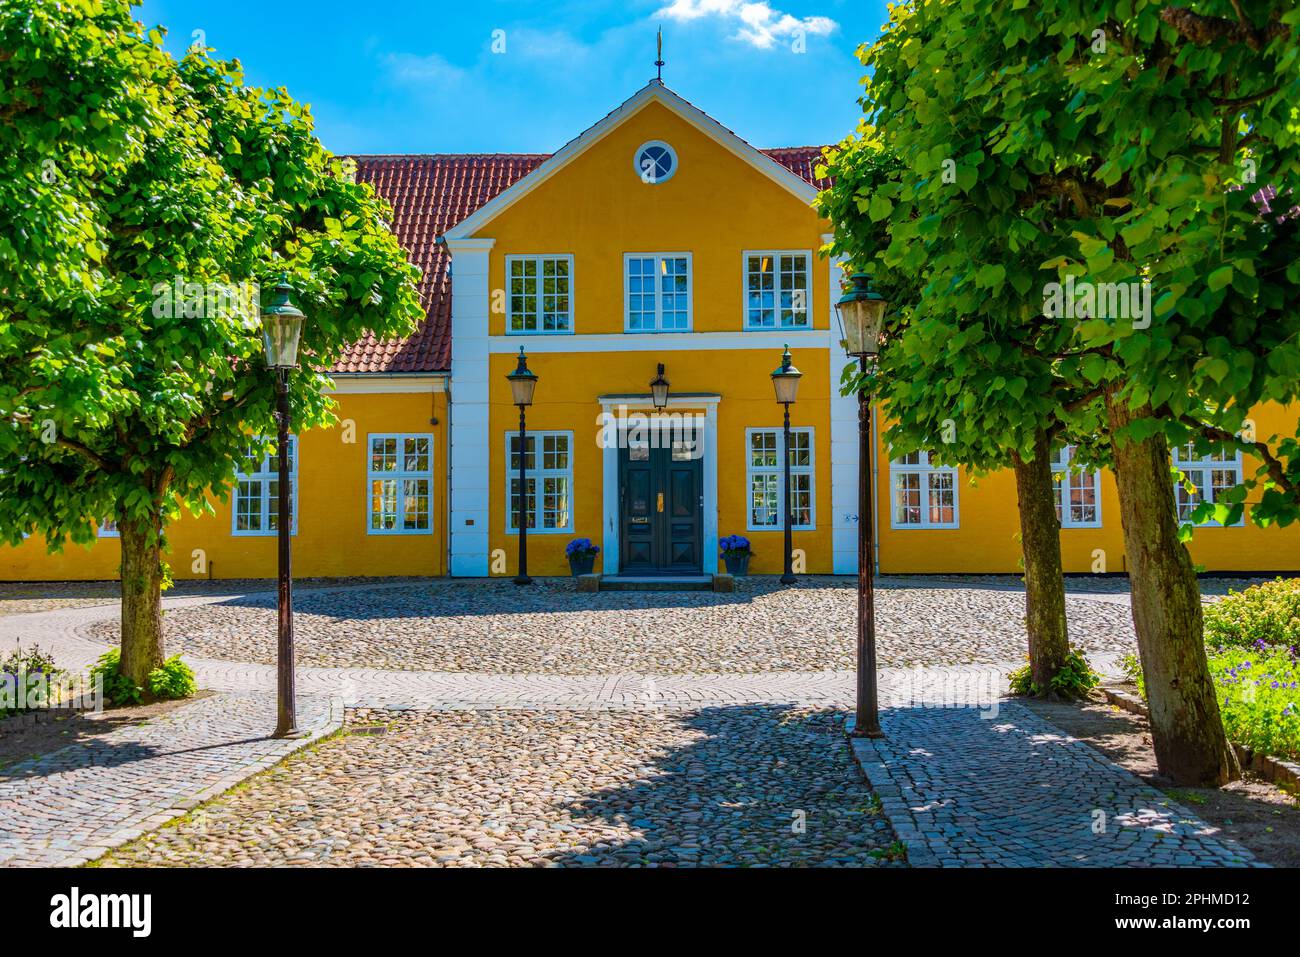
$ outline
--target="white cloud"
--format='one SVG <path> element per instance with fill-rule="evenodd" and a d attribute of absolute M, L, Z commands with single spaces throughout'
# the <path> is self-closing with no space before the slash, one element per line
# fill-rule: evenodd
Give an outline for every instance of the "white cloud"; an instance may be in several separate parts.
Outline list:
<path fill-rule="evenodd" d="M 830 35 L 839 25 L 829 17 L 819 16 L 799 17 L 774 9 L 763 0 L 673 0 L 670 4 L 656 12 L 655 16 L 688 23 L 708 16 L 736 24 L 736 32 L 732 38 L 746 42 L 760 49 L 771 49 L 779 41 L 790 41 L 801 37 Z"/>
<path fill-rule="evenodd" d="M 391 78 L 398 82 L 426 84 L 455 85 L 466 77 L 466 71 L 456 66 L 438 54 L 431 54 L 423 56 L 407 53 L 392 53 L 384 57 L 384 62 Z"/>

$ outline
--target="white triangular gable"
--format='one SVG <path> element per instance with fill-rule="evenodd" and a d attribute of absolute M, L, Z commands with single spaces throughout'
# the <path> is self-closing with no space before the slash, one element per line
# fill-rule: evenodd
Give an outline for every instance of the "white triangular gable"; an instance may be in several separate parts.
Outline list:
<path fill-rule="evenodd" d="M 443 240 L 459 240 L 471 237 L 499 215 L 576 159 L 612 131 L 653 101 L 662 104 L 723 147 L 755 168 L 807 204 L 812 204 L 818 192 L 815 187 L 789 169 L 746 142 L 712 118 L 664 86 L 661 81 L 651 80 L 647 85 L 596 124 L 577 136 L 547 160 L 444 234 Z"/>

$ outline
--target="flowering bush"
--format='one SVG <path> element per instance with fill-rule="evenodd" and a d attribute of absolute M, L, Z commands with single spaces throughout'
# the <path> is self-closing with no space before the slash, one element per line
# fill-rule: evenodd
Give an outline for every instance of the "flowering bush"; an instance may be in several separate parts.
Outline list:
<path fill-rule="evenodd" d="M 1296 649 L 1271 646 L 1261 640 L 1251 649 L 1232 648 L 1210 653 L 1209 660 L 1211 674 L 1219 691 L 1224 727 L 1229 739 L 1253 750 L 1292 760 L 1300 759 L 1300 660 Z"/>
<path fill-rule="evenodd" d="M 719 542 L 720 551 L 724 555 L 740 556 L 752 554 L 751 546 L 748 539 L 739 535 L 732 535 L 721 538 Z"/>
<path fill-rule="evenodd" d="M 0 662 L 0 718 L 52 704 L 49 698 L 50 686 L 66 675 L 62 669 L 58 668 L 51 655 L 35 647 L 28 650 L 17 648 Z"/>
<path fill-rule="evenodd" d="M 578 538 L 569 542 L 566 547 L 566 556 L 571 558 L 578 557 L 593 556 L 599 552 L 600 548 L 593 543 L 589 538 Z"/>
<path fill-rule="evenodd" d="M 1300 645 L 1300 579 L 1280 579 L 1251 587 L 1239 592 L 1233 592 L 1219 601 L 1206 607 L 1204 617 L 1206 644 L 1212 647 L 1227 646 L 1250 647 L 1261 641 L 1269 645 L 1280 646 Z"/>

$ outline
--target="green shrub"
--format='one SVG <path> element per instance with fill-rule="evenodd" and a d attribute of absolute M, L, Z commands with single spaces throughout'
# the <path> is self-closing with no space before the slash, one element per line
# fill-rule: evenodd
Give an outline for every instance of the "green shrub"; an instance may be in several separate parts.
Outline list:
<path fill-rule="evenodd" d="M 143 692 L 142 688 L 120 673 L 120 650 L 115 648 L 102 655 L 89 672 L 92 683 L 97 677 L 102 678 L 102 694 L 116 705 L 122 706 L 140 703 Z"/>
<path fill-rule="evenodd" d="M 1120 657 L 1119 662 L 1121 670 L 1127 679 L 1133 682 L 1137 686 L 1139 693 L 1145 697 L 1144 680 L 1140 659 L 1136 653 L 1125 653 Z"/>
<path fill-rule="evenodd" d="M 1209 654 L 1210 672 L 1218 690 L 1225 731 L 1230 740 L 1259 752 L 1293 760 L 1300 759 L 1300 661 L 1294 649 L 1270 648 L 1266 650 L 1231 648 Z"/>
<path fill-rule="evenodd" d="M 1033 679 L 1029 663 L 1009 675 L 1011 693 L 1016 695 L 1040 697 L 1050 693 L 1063 698 L 1076 699 L 1085 698 L 1090 690 L 1099 684 L 1100 678 L 1091 668 L 1082 652 L 1076 649 L 1071 649 L 1063 666 L 1051 680 L 1047 689 L 1041 688 Z"/>
<path fill-rule="evenodd" d="M 193 671 L 177 655 L 165 661 L 163 665 L 149 673 L 147 680 L 149 693 L 158 700 L 180 699 L 192 696 L 197 688 Z M 100 657 L 90 673 L 92 681 L 99 674 L 103 679 L 103 694 L 115 704 L 121 706 L 141 703 L 145 690 L 120 673 L 120 649 L 112 649 Z"/>
<path fill-rule="evenodd" d="M 1212 647 L 1252 647 L 1261 642 L 1266 645 L 1290 647 L 1300 645 L 1300 579 L 1280 579 L 1251 587 L 1238 592 L 1231 592 L 1221 600 L 1206 607 L 1204 615 L 1206 645 Z"/>
<path fill-rule="evenodd" d="M 177 655 L 165 661 L 162 666 L 149 673 L 148 680 L 150 690 L 154 696 L 160 699 L 180 699 L 192 696 L 196 690 L 195 674 Z"/>

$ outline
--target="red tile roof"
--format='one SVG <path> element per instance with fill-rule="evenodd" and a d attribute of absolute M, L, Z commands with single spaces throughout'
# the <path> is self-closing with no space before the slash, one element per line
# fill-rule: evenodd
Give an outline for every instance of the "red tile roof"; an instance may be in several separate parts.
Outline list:
<path fill-rule="evenodd" d="M 336 373 L 425 373 L 451 370 L 451 282 L 448 268 L 451 257 L 437 243 L 437 238 L 549 158 L 549 154 L 435 154 L 356 156 L 358 181 L 367 182 L 393 206 L 392 228 L 410 261 L 422 270 L 419 292 L 427 317 L 415 334 L 405 339 L 381 341 L 370 335 L 350 347 L 332 370 Z M 766 154 L 818 188 L 828 187 L 830 181 L 813 176 L 822 148 L 813 146 L 765 150 Z"/>

